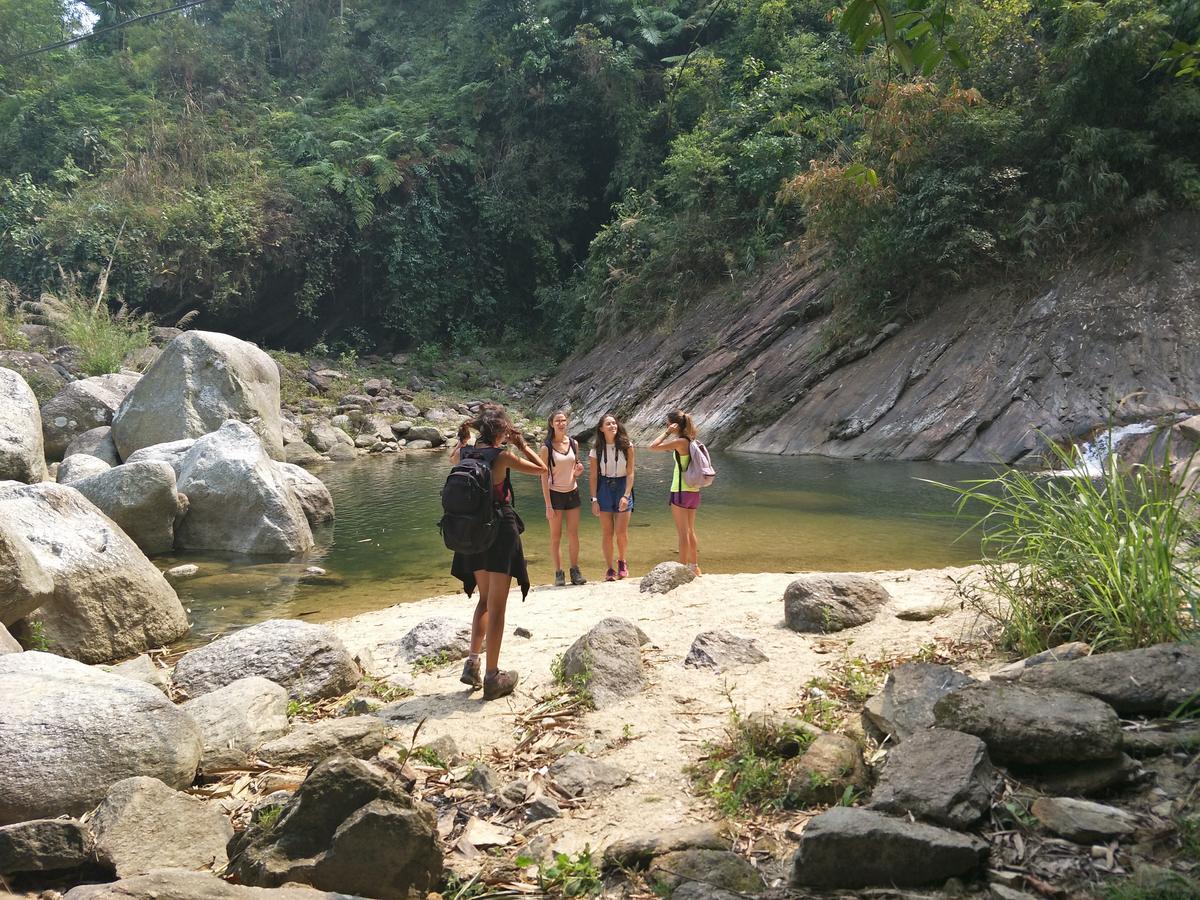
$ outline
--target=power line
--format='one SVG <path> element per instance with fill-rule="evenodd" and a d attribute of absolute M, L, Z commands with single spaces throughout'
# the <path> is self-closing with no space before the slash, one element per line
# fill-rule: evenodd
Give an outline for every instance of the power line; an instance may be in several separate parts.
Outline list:
<path fill-rule="evenodd" d="M 184 10 L 206 3 L 209 0 L 188 0 L 175 6 L 150 13 L 141 15 L 94 30 L 86 34 L 22 53 L 0 61 L 0 65 L 7 65 L 38 54 L 69 46 L 97 37 L 139 22 L 150 20 L 167 14 Z"/>

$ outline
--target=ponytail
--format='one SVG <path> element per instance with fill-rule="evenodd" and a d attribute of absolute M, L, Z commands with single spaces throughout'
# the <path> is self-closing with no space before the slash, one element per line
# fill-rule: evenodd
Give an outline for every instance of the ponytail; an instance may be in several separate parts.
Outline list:
<path fill-rule="evenodd" d="M 669 422 L 676 424 L 679 428 L 678 432 L 679 436 L 684 438 L 689 441 L 695 440 L 697 433 L 696 427 L 691 416 L 682 410 L 678 409 L 668 413 L 667 418 Z"/>

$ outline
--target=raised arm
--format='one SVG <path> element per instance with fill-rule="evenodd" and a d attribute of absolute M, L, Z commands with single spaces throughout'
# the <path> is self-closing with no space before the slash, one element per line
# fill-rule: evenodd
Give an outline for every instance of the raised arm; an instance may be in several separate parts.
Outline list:
<path fill-rule="evenodd" d="M 514 428 L 509 435 L 510 449 L 506 453 L 508 467 L 522 473 L 538 476 L 546 476 L 548 471 L 547 466 L 538 455 L 533 452 L 526 442 L 523 435 Z"/>
<path fill-rule="evenodd" d="M 678 425 L 672 423 L 648 445 L 648 449 L 656 451 L 678 451 L 682 453 L 687 451 L 689 442 L 685 439 L 678 436 Z"/>

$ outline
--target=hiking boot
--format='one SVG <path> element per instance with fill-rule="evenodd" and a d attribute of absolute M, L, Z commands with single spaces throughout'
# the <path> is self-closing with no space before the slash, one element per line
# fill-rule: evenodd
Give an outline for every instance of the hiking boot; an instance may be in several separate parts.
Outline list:
<path fill-rule="evenodd" d="M 481 675 L 481 663 L 479 659 L 472 660 L 468 658 L 465 663 L 460 680 L 463 683 L 471 686 L 472 690 L 477 690 L 483 686 L 483 681 Z"/>
<path fill-rule="evenodd" d="M 563 570 L 556 570 L 554 578 L 554 586 L 559 587 L 565 586 L 565 578 Z M 575 569 L 572 569 L 572 573 L 574 573 Z"/>
<path fill-rule="evenodd" d="M 518 674 L 511 671 L 497 670 L 486 676 L 483 682 L 483 700 L 490 700 L 496 699 L 512 694 L 518 682 Z"/>
<path fill-rule="evenodd" d="M 583 585 L 587 583 L 587 579 L 582 576 L 579 566 L 572 566 L 570 569 L 570 579 L 572 585 Z"/>
<path fill-rule="evenodd" d="M 625 560 L 618 560 L 618 566 L 617 575 L 618 579 L 623 579 L 629 576 L 629 572 L 627 564 Z"/>
<path fill-rule="evenodd" d="M 605 582 L 612 582 L 616 580 L 616 573 L 614 569 L 610 568 L 606 571 Z"/>

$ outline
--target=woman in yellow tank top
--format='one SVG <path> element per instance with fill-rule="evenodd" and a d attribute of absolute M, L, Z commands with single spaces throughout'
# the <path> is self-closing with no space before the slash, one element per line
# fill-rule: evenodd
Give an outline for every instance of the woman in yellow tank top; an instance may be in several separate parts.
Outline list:
<path fill-rule="evenodd" d="M 681 410 L 676 410 L 668 414 L 666 428 L 649 446 L 650 450 L 671 451 L 673 455 L 673 471 L 669 504 L 677 532 L 680 562 L 688 566 L 697 575 L 701 574 L 698 559 L 698 542 L 695 529 L 696 513 L 700 506 L 700 490 L 689 486 L 683 476 L 690 462 L 689 448 L 697 433 L 694 423 L 690 416 Z"/>

